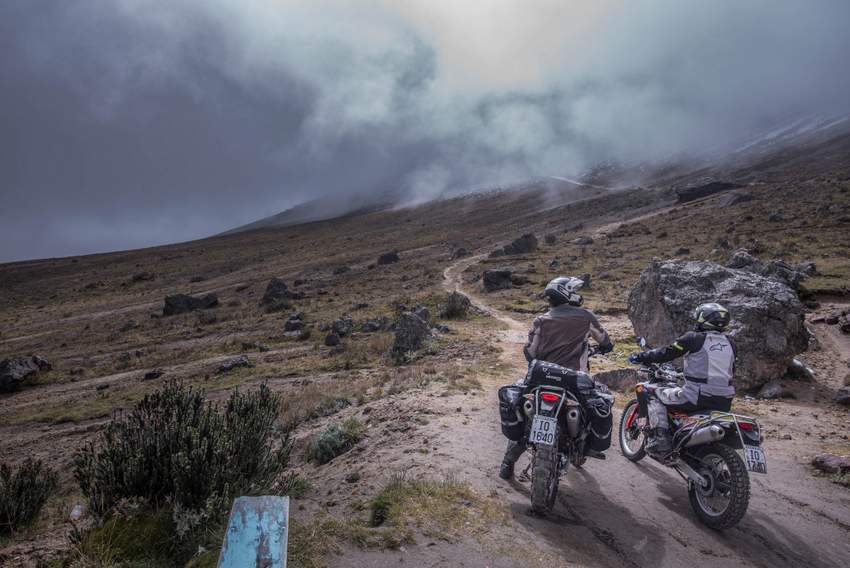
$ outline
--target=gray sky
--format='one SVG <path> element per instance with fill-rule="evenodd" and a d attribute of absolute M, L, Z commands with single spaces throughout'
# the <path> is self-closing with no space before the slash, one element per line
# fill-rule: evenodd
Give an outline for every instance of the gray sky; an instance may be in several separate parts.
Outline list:
<path fill-rule="evenodd" d="M 314 196 L 399 192 L 413 203 L 439 194 L 542 175 L 573 175 L 602 160 L 661 160 L 673 154 L 695 156 L 794 115 L 849 112 L 850 1 L 650 1 L 364 0 L 356 2 L 305 0 L 9 0 L 0 2 L 0 261 L 132 248 L 206 236 L 274 213 Z"/>

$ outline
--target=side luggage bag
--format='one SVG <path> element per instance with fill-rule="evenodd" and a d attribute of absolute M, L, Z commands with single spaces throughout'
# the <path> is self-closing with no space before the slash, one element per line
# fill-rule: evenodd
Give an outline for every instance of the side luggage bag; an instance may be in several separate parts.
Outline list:
<path fill-rule="evenodd" d="M 590 431 L 586 441 L 587 447 L 598 452 L 602 452 L 610 448 L 613 425 L 613 396 L 608 392 L 602 391 L 598 386 L 593 396 L 587 400 L 585 407 L 590 423 Z"/>
<path fill-rule="evenodd" d="M 520 441 L 525 433 L 525 421 L 521 406 L 524 389 L 515 385 L 507 385 L 500 388 L 498 392 L 501 427 L 503 435 L 510 440 L 515 441 Z"/>

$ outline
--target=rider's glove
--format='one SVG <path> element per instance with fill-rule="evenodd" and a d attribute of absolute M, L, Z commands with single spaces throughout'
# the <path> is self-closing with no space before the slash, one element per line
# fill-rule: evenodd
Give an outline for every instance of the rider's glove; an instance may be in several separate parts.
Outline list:
<path fill-rule="evenodd" d="M 637 364 L 641 362 L 641 354 L 637 353 L 633 354 L 631 354 L 628 358 L 628 362 L 633 364 Z"/>

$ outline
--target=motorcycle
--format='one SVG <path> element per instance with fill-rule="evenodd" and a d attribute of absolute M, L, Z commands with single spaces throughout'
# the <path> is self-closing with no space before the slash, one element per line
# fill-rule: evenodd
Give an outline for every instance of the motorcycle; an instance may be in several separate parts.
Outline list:
<path fill-rule="evenodd" d="M 527 477 L 531 470 L 531 503 L 533 512 L 543 515 L 551 510 L 556 499 L 560 477 L 567 471 L 569 464 L 580 468 L 589 457 L 605 460 L 604 450 L 610 445 L 613 396 L 604 385 L 596 385 L 589 375 L 544 362 L 532 362 L 529 373 L 530 377 L 534 368 L 541 369 L 545 380 L 502 388 L 518 390 L 517 397 L 523 418 L 514 424 L 521 425 L 521 433 L 527 440 L 527 449 L 531 454 L 531 460 L 523 475 Z M 596 355 L 596 349 L 591 349 L 590 356 Z"/>
<path fill-rule="evenodd" d="M 735 526 L 747 511 L 750 493 L 749 472 L 767 474 L 765 453 L 761 447 L 762 438 L 760 426 L 755 418 L 727 412 L 702 410 L 685 414 L 672 409 L 668 411 L 673 441 L 673 450 L 669 455 L 654 459 L 676 471 L 687 483 L 690 503 L 700 521 L 712 529 L 721 530 Z M 668 364 L 648 364 L 638 371 L 648 379 L 637 384 L 635 390 L 637 397 L 626 404 L 619 424 L 619 442 L 624 457 L 633 462 L 638 462 L 646 456 L 645 443 L 650 430 L 648 422 L 647 401 L 655 389 L 680 386 L 685 378 Z M 739 455 L 738 450 L 743 452 L 744 459 Z M 641 340 L 641 346 L 645 348 L 645 341 Z"/>

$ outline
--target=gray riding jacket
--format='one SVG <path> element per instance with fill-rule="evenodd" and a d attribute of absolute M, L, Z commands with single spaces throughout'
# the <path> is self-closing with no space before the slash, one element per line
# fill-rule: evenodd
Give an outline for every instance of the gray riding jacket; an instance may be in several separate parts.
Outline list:
<path fill-rule="evenodd" d="M 649 363 L 661 363 L 671 361 L 681 356 L 684 357 L 684 373 L 686 381 L 683 391 L 685 398 L 693 404 L 697 404 L 700 394 L 717 397 L 732 398 L 736 392 L 731 382 L 734 375 L 735 349 L 728 337 L 722 333 L 710 332 L 688 332 L 668 347 L 652 350 L 639 355 L 639 361 Z"/>

